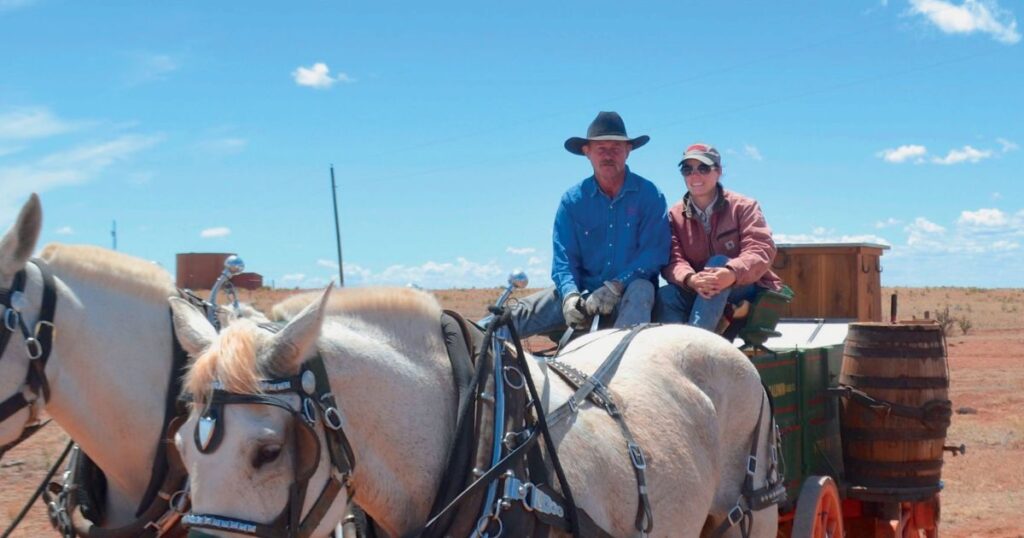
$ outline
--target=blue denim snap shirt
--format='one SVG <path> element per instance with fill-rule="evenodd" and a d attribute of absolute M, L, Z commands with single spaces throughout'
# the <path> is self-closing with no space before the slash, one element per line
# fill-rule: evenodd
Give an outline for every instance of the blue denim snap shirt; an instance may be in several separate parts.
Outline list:
<path fill-rule="evenodd" d="M 627 286 L 636 279 L 653 279 L 668 261 L 670 246 L 670 232 L 665 198 L 655 185 L 641 176 L 631 173 L 627 166 L 624 184 L 615 198 L 611 200 L 599 187 L 594 175 L 571 188 L 563 195 L 554 221 L 552 277 L 561 298 L 573 292 L 593 291 L 601 287 L 605 281 L 616 280 Z"/>

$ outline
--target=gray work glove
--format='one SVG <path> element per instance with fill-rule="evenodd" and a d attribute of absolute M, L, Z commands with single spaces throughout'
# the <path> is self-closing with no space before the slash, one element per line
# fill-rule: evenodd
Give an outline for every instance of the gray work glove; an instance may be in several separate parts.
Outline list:
<path fill-rule="evenodd" d="M 586 316 L 583 309 L 583 302 L 579 293 L 570 293 L 563 301 L 562 308 L 563 316 L 568 327 L 576 328 L 585 326 L 586 322 Z"/>
<path fill-rule="evenodd" d="M 611 313 L 620 301 L 624 287 L 622 283 L 617 281 L 606 281 L 602 287 L 595 291 L 587 298 L 585 306 L 586 312 L 591 315 L 606 315 Z"/>

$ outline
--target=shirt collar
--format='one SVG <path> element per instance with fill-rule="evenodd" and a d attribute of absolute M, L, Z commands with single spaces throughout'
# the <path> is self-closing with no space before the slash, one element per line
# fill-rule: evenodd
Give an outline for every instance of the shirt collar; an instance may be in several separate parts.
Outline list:
<path fill-rule="evenodd" d="M 625 176 L 623 186 L 615 199 L 620 197 L 627 191 L 640 191 L 640 184 L 638 176 L 632 173 L 627 165 L 625 168 Z M 583 189 L 584 193 L 592 197 L 597 196 L 600 192 L 596 176 L 592 175 L 584 182 Z"/>
<path fill-rule="evenodd" d="M 716 187 L 716 196 L 703 212 L 709 215 L 725 205 L 724 192 L 723 186 L 719 183 Z M 692 201 L 692 197 L 688 191 L 684 196 L 683 200 L 684 204 L 684 212 L 685 216 L 690 217 L 696 216 L 700 213 L 702 213 Z"/>

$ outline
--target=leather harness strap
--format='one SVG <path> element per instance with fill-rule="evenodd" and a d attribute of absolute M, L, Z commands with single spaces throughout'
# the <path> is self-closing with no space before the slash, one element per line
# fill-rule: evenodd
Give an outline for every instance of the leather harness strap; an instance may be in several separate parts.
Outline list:
<path fill-rule="evenodd" d="M 760 440 L 761 425 L 764 414 L 767 393 L 763 390 L 759 412 L 752 435 L 745 477 L 738 500 L 727 516 L 710 534 L 710 538 L 718 538 L 722 536 L 733 526 L 740 525 L 741 535 L 745 538 L 749 537 L 752 524 L 753 512 L 766 508 L 783 500 L 787 494 L 782 479 L 772 483 L 770 475 L 774 468 L 775 448 L 770 444 L 771 456 L 766 477 L 766 486 L 756 490 L 753 483 L 758 464 L 757 457 L 757 450 Z M 772 417 L 770 423 L 775 424 Z"/>
<path fill-rule="evenodd" d="M 26 306 L 23 293 L 27 277 L 25 269 L 20 270 L 15 276 L 11 287 L 7 289 L 0 289 L 0 304 L 3 308 L 3 318 L 0 327 L 0 361 L 13 333 L 18 330 L 22 335 L 30 361 L 26 377 L 26 384 L 32 393 L 46 401 L 50 399 L 50 389 L 45 374 L 45 368 L 53 347 L 54 327 L 57 299 L 56 284 L 52 272 L 43 260 L 34 258 L 29 262 L 37 266 L 43 281 L 42 299 L 39 314 L 33 331 L 26 324 L 22 310 Z M 31 407 L 35 400 L 26 399 L 24 391 L 20 391 L 0 403 L 0 423 L 24 408 Z M 0 448 L 0 455 L 27 439 L 39 429 L 29 425 L 18 439 Z"/>

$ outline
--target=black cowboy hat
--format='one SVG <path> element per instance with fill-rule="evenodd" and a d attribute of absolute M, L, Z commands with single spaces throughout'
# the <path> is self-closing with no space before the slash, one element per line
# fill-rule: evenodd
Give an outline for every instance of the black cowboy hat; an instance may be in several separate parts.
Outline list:
<path fill-rule="evenodd" d="M 634 150 L 647 143 L 651 137 L 644 135 L 632 139 L 627 136 L 624 122 L 618 113 L 601 111 L 589 126 L 586 138 L 572 137 L 565 141 L 564 146 L 569 152 L 578 155 L 583 155 L 582 147 L 590 141 L 609 140 L 628 141 Z"/>

